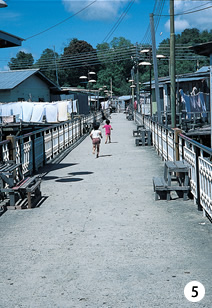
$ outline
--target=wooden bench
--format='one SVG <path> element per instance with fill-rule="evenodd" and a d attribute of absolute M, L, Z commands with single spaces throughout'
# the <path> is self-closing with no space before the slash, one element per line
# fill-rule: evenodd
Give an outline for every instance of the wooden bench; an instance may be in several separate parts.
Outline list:
<path fill-rule="evenodd" d="M 41 199 L 41 190 L 40 192 L 41 178 L 37 175 L 36 175 L 32 177 L 28 177 L 22 180 L 18 183 L 15 186 L 2 189 L 3 192 L 8 193 L 9 197 L 9 204 L 8 209 L 29 208 L 31 208 L 35 206 L 37 202 Z"/>
<path fill-rule="evenodd" d="M 153 177 L 153 187 L 155 194 L 155 200 L 158 200 L 160 196 L 160 199 L 164 199 L 166 198 L 167 200 L 167 194 L 168 188 L 167 183 L 164 179 L 163 177 Z"/>
<path fill-rule="evenodd" d="M 181 186 L 175 185 L 169 186 L 163 177 L 153 177 L 153 186 L 155 194 L 155 200 L 161 199 L 165 199 L 168 201 L 171 199 L 170 194 L 171 191 L 175 191 L 177 193 L 178 197 L 182 198 L 182 196 L 184 201 L 186 201 L 188 198 L 188 194 L 190 191 L 190 186 Z"/>
<path fill-rule="evenodd" d="M 137 125 L 137 129 L 135 130 L 133 130 L 133 136 L 136 137 L 137 137 L 141 135 L 141 130 L 145 129 L 144 125 L 142 123 L 141 125 Z"/>
<path fill-rule="evenodd" d="M 127 116 L 126 114 L 126 119 L 130 121 L 134 120 L 134 116 L 132 112 L 128 112 Z"/>
<path fill-rule="evenodd" d="M 140 138 L 136 138 L 135 141 L 135 145 L 138 146 L 146 146 L 146 145 L 150 146 L 152 144 L 151 135 L 151 131 L 149 130 L 144 129 L 140 130 Z"/>
<path fill-rule="evenodd" d="M 177 161 L 173 162 L 171 161 L 167 161 L 165 162 L 164 171 L 164 177 L 153 177 L 153 186 L 155 194 L 155 200 L 162 199 L 166 198 L 167 201 L 170 200 L 170 193 L 171 191 L 175 191 L 180 198 L 184 197 L 183 198 L 184 201 L 188 199 L 188 195 L 190 191 L 189 179 L 188 174 L 190 167 L 189 165 L 182 161 Z"/>

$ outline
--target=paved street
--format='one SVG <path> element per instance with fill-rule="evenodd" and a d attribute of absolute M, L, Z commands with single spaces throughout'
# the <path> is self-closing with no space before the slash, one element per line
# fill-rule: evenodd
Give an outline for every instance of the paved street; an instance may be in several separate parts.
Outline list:
<path fill-rule="evenodd" d="M 111 120 L 112 130 L 112 144 L 105 144 L 103 139 L 98 160 L 93 156 L 91 141 L 88 137 L 62 160 L 60 164 L 55 164 L 46 175 L 41 186 L 42 192 L 46 199 L 38 209 L 7 211 L 0 219 L 0 232 L 1 236 L 0 253 L 1 262 L 0 277 L 0 307 L 5 308 L 85 308 L 150 308 L 154 307 L 169 308 L 212 307 L 212 225 L 197 209 L 192 200 L 186 201 L 176 198 L 170 201 L 162 200 L 154 201 L 152 178 L 163 174 L 164 163 L 152 147 L 136 147 L 132 131 L 136 128 L 134 121 L 127 121 L 125 114 L 113 114 Z M 205 297 L 198 303 L 189 302 L 184 295 L 184 288 L 187 283 L 194 280 L 201 282 L 205 287 Z"/>

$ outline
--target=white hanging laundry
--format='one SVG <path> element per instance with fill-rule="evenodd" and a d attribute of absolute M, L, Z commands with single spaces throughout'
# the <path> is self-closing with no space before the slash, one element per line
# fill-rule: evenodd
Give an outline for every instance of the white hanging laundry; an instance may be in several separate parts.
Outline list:
<path fill-rule="evenodd" d="M 105 109 L 108 109 L 109 107 L 109 102 L 107 100 L 105 103 Z"/>
<path fill-rule="evenodd" d="M 12 112 L 13 115 L 17 115 L 21 116 L 22 115 L 22 111 L 21 102 L 16 102 L 12 103 L 12 108 L 11 106 Z"/>
<path fill-rule="evenodd" d="M 41 103 L 34 103 L 33 110 L 30 122 L 37 122 L 42 123 L 44 112 L 44 108 L 45 104 Z"/>
<path fill-rule="evenodd" d="M 11 116 L 12 114 L 11 108 L 12 104 L 10 103 L 4 103 L 6 104 L 2 104 L 1 107 L 1 115 L 4 116 Z"/>
<path fill-rule="evenodd" d="M 57 103 L 46 103 L 45 106 L 45 113 L 44 113 L 46 117 L 46 121 L 52 123 L 53 123 L 57 122 L 57 118 L 58 108 Z"/>
<path fill-rule="evenodd" d="M 20 122 L 20 117 L 22 120 L 22 109 L 21 102 L 15 102 L 13 103 L 12 104 L 12 113 L 15 117 L 15 121 L 16 123 Z"/>
<path fill-rule="evenodd" d="M 3 124 L 12 123 L 14 122 L 14 120 L 13 116 L 4 116 L 6 117 L 2 117 L 2 122 Z"/>
<path fill-rule="evenodd" d="M 71 114 L 73 111 L 73 107 L 72 109 L 73 103 L 72 99 L 71 101 L 67 101 L 68 114 L 69 112 Z"/>
<path fill-rule="evenodd" d="M 57 103 L 58 107 L 58 121 L 63 122 L 61 121 L 66 121 L 68 120 L 67 109 L 67 101 L 62 101 Z"/>
<path fill-rule="evenodd" d="M 73 112 L 77 113 L 77 100 L 74 100 L 73 103 Z"/>
<path fill-rule="evenodd" d="M 23 122 L 30 122 L 32 114 L 33 109 L 33 105 L 35 105 L 31 102 L 21 102 L 22 110 L 22 118 L 21 118 Z"/>

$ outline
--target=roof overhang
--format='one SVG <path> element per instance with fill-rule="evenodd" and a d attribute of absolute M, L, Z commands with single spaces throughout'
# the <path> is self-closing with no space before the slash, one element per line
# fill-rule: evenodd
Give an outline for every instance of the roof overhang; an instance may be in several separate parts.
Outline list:
<path fill-rule="evenodd" d="M 23 41 L 25 40 L 21 38 L 16 36 L 0 30 L 0 48 L 16 47 L 21 46 L 22 42 Z"/>
<path fill-rule="evenodd" d="M 193 50 L 196 54 L 200 55 L 207 56 L 209 57 L 212 53 L 212 42 L 206 42 L 208 43 L 204 43 L 196 45 L 189 47 L 189 49 Z"/>

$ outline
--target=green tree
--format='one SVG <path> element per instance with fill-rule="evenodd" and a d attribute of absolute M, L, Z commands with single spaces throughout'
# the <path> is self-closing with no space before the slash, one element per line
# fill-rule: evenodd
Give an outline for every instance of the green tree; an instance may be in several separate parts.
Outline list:
<path fill-rule="evenodd" d="M 196 54 L 186 47 L 210 41 L 212 40 L 212 31 L 209 32 L 205 30 L 201 32 L 195 28 L 192 29 L 185 29 L 182 33 L 175 36 L 176 47 L 175 51 L 176 59 L 176 74 L 180 74 L 192 72 L 196 71 L 200 67 L 209 65 L 209 59 L 206 57 L 201 57 Z M 168 76 L 169 74 L 169 57 L 167 57 L 167 60 L 159 62 L 158 67 L 159 77 Z M 168 39 L 163 40 L 159 46 L 158 51 L 159 54 L 163 54 L 164 49 L 163 47 L 164 45 L 169 46 L 170 42 L 170 38 L 166 38 Z"/>
<path fill-rule="evenodd" d="M 48 78 L 56 83 L 57 83 L 57 69 L 59 58 L 59 54 L 53 51 L 55 50 L 47 48 L 42 53 L 40 57 L 36 62 L 34 65 L 34 67 L 40 68 L 40 71 Z"/>
<path fill-rule="evenodd" d="M 89 71 L 95 71 L 97 74 L 98 68 L 98 61 L 96 51 L 90 44 L 85 41 L 74 38 L 70 42 L 68 46 L 64 48 L 64 51 L 60 59 L 59 64 L 59 73 L 61 85 L 67 85 L 75 87 L 80 85 L 80 79 L 79 77 L 83 75 L 87 76 Z"/>
<path fill-rule="evenodd" d="M 133 59 L 131 58 L 134 54 L 132 46 L 134 47 L 130 41 L 122 37 L 117 38 L 115 37 L 110 44 L 106 43 L 98 44 L 97 47 L 97 52 L 98 58 L 101 63 L 101 66 L 98 75 L 98 80 L 97 85 L 98 87 L 107 86 L 107 89 L 110 90 L 111 79 L 112 79 L 113 91 L 115 95 L 121 95 L 130 93 L 130 87 L 127 81 L 131 74 L 131 70 L 133 65 Z"/>
<path fill-rule="evenodd" d="M 10 69 L 10 70 L 14 70 L 27 69 L 32 68 L 34 61 L 34 59 L 31 53 L 26 53 L 22 51 L 21 51 L 16 54 L 16 58 L 12 57 L 8 65 Z"/>

